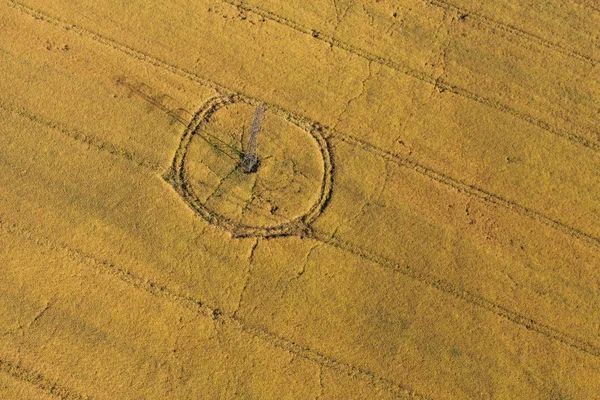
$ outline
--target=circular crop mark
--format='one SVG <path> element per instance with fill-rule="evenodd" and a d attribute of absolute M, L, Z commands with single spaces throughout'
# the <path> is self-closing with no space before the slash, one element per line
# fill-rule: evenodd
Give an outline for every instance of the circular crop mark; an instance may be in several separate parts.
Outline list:
<path fill-rule="evenodd" d="M 274 107 L 267 107 L 257 139 L 256 163 L 250 171 L 242 165 L 250 132 L 250 127 L 257 102 L 238 96 L 214 98 L 205 104 L 186 129 L 174 160 L 171 173 L 167 176 L 168 180 L 193 210 L 211 223 L 229 231 L 235 236 L 260 236 L 305 235 L 309 229 L 309 224 L 320 214 L 328 199 L 332 183 L 332 166 L 327 144 L 318 125 L 301 119 Z"/>

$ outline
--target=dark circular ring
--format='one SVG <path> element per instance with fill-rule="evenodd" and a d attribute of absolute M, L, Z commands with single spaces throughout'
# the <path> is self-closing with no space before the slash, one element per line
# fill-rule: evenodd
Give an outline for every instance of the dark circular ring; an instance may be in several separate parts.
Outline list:
<path fill-rule="evenodd" d="M 333 166 L 328 143 L 323 133 L 324 129 L 320 124 L 308 120 L 273 105 L 267 104 L 267 109 L 295 125 L 311 136 L 319 148 L 323 164 L 323 175 L 318 199 L 306 213 L 293 219 L 274 226 L 255 226 L 239 224 L 222 215 L 216 213 L 204 205 L 195 194 L 187 178 L 185 170 L 187 151 L 194 135 L 202 125 L 208 123 L 215 112 L 221 108 L 236 103 L 243 103 L 253 106 L 259 105 L 260 101 L 237 94 L 235 95 L 218 96 L 208 100 L 196 113 L 184 132 L 170 169 L 164 176 L 165 180 L 172 185 L 175 190 L 194 211 L 211 224 L 228 231 L 235 237 L 306 236 L 310 234 L 310 225 L 322 212 L 330 199 L 333 183 Z"/>

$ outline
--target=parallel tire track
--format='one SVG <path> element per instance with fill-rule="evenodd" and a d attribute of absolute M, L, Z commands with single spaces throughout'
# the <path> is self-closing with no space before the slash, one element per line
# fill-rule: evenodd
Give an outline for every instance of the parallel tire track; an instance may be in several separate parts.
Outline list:
<path fill-rule="evenodd" d="M 410 167 L 414 170 L 436 181 L 449 186 L 468 196 L 473 196 L 488 202 L 501 206 L 561 231 L 596 248 L 600 247 L 600 239 L 546 216 L 541 213 L 478 188 L 461 182 L 444 174 L 422 165 L 398 157 L 371 144 L 347 136 L 346 140 L 370 149 L 383 157 Z M 240 93 L 173 65 L 119 43 L 113 40 L 80 27 L 74 26 L 19 3 L 15 0 L 8 0 L 8 4 L 20 11 L 35 18 L 62 28 L 71 30 L 81 36 L 98 42 L 141 61 L 169 71 L 174 74 L 213 89 L 222 94 L 234 95 Z M 418 79 L 423 80 L 447 90 L 453 89 L 442 81 L 427 76 L 416 71 L 412 71 Z M 280 19 L 287 25 L 306 34 L 313 32 L 281 17 L 271 15 L 266 12 L 265 18 Z M 600 145 L 590 142 L 586 139 L 575 136 L 569 136 L 569 140 L 575 142 L 582 140 L 581 144 L 600 149 Z M 531 124 L 541 124 L 541 128 L 550 131 L 554 130 L 551 126 L 531 118 Z M 239 2 L 234 0 L 221 0 L 236 6 Z M 475 101 L 484 101 L 473 94 Z M 332 43 L 338 43 L 337 39 L 331 38 Z M 247 8 L 249 12 L 256 12 L 251 9 Z M 465 98 L 469 93 L 463 93 Z M 280 107 L 273 107 L 284 111 Z M 380 59 L 383 63 L 387 61 Z M 560 136 L 560 132 L 555 132 Z M 337 137 L 342 139 L 342 135 Z"/>
<path fill-rule="evenodd" d="M 600 60 L 567 48 L 510 24 L 503 23 L 487 16 L 471 11 L 442 0 L 424 0 L 429 4 L 435 7 L 465 15 L 495 29 L 503 31 L 523 39 L 537 44 L 559 53 L 568 57 L 574 58 L 587 63 L 593 66 L 600 64 Z"/>
<path fill-rule="evenodd" d="M 443 280 L 416 271 L 409 266 L 401 267 L 380 256 L 369 253 L 352 244 L 328 237 L 317 232 L 313 232 L 313 239 L 351 253 L 423 283 L 460 299 L 472 305 L 489 311 L 516 324 L 594 356 L 600 357 L 600 348 L 515 312 L 484 298 L 465 291 Z M 598 239 L 590 236 L 509 201 L 471 186 L 456 181 L 420 165 L 398 157 L 354 138 L 348 137 L 338 137 L 333 134 L 328 139 L 336 139 L 362 147 L 374 154 L 400 166 L 409 168 L 434 180 L 449 186 L 460 192 L 513 210 L 589 243 L 598 246 Z M 187 304 L 196 304 L 192 308 L 196 310 L 204 310 L 204 314 L 221 315 L 216 308 L 206 307 L 203 303 L 181 295 L 175 294 L 146 280 L 143 280 L 109 264 L 110 272 L 136 287 L 173 301 L 187 300 Z M 357 367 L 347 365 L 316 352 L 308 352 L 303 356 L 312 360 L 330 360 L 320 364 L 334 368 L 345 369 L 353 374 L 359 373 L 368 377 L 371 382 L 379 382 L 380 378 Z M 256 335 L 270 336 L 287 349 L 296 349 L 295 354 L 299 355 L 304 352 L 304 348 L 292 342 L 286 344 L 285 340 L 272 333 L 259 328 L 240 328 Z M 394 393 L 399 392 L 389 381 L 383 380 L 381 384 Z M 124 157 L 138 166 L 156 172 L 143 163 Z M 115 154 L 104 147 L 96 147 L 97 150 L 123 157 L 122 153 Z M 27 117 L 30 113 L 24 111 L 23 115 Z M 75 139 L 73 135 L 60 131 Z M 38 117 L 33 120 L 42 123 Z M 56 124 L 49 123 L 51 127 Z"/>
<path fill-rule="evenodd" d="M 455 287 L 452 283 L 428 274 L 420 272 L 407 265 L 402 266 L 381 256 L 372 254 L 353 244 L 326 235 L 318 232 L 313 232 L 313 238 L 318 241 L 351 253 L 359 257 L 377 264 L 384 268 L 388 269 L 441 291 L 472 305 L 486 310 L 502 318 L 548 338 L 595 357 L 600 357 L 600 347 L 571 335 L 560 331 L 552 327 L 520 314 L 482 297 L 460 288 Z"/>
<path fill-rule="evenodd" d="M 315 233 L 315 239 L 349 252 L 410 277 L 444 292 L 450 294 L 475 306 L 485 309 L 526 328 L 585 352 L 592 355 L 600 357 L 600 349 L 588 343 L 505 308 L 488 300 L 465 291 L 437 278 L 417 272 L 409 267 L 400 268 L 392 262 L 376 255 L 371 254 L 353 245 Z M 454 180 L 444 175 L 413 162 L 401 158 L 355 138 L 344 136 L 338 136 L 334 132 L 327 137 L 331 140 L 335 139 L 361 147 L 373 154 L 400 166 L 409 168 L 436 181 L 451 187 L 461 193 L 499 205 L 559 230 L 578 239 L 598 247 L 600 244 L 598 239 L 547 217 L 529 209 L 477 188 Z M 119 271 L 120 278 L 134 286 L 164 297 L 169 292 L 151 283 L 145 286 L 140 279 L 136 279 L 116 267 L 111 266 L 112 270 Z M 19 114 L 36 122 L 53 128 L 75 140 L 83 141 L 81 137 L 71 134 L 69 128 L 58 129 L 56 124 L 42 119 L 24 110 L 20 110 Z M 138 166 L 157 173 L 156 169 L 149 167 L 146 163 L 124 156 L 124 152 L 112 152 L 109 146 L 94 146 L 97 150 L 121 157 L 133 162 Z M 195 302 L 196 307 L 203 307 L 203 303 L 178 295 L 168 295 L 169 300 L 185 299 L 189 302 Z M 324 359 L 328 357 L 315 353 L 311 353 L 305 356 L 311 360 Z M 280 339 L 271 333 L 265 331 L 260 335 L 272 336 L 282 343 Z M 321 365 L 338 365 L 338 361 L 330 360 L 329 364 L 322 363 Z M 0 105 L 2 109 L 15 110 L 13 106 Z M 208 314 L 215 314 L 215 308 L 206 308 Z M 247 328 L 255 333 L 264 331 L 257 328 Z M 363 371 L 373 381 L 379 379 Z M 302 347 L 298 347 L 296 354 L 300 354 Z M 298 345 L 291 343 L 288 347 L 293 348 Z"/>
<path fill-rule="evenodd" d="M 261 338 L 275 346 L 336 371 L 365 379 L 376 387 L 381 387 L 396 395 L 408 395 L 414 398 L 425 398 L 424 396 L 384 378 L 380 378 L 371 372 L 356 366 L 342 362 L 323 354 L 302 346 L 265 329 L 247 324 L 237 316 L 224 316 L 218 308 L 206 304 L 187 295 L 183 295 L 122 269 L 107 261 L 101 261 L 78 250 L 62 245 L 53 244 L 47 239 L 40 239 L 14 225 L 10 226 L 0 220 L 0 230 L 27 238 L 37 244 L 56 250 L 66 251 L 74 261 L 94 266 L 95 269 L 116 277 L 136 288 L 172 302 L 178 303 L 195 312 L 234 324 L 235 328 L 245 332 L 251 336 Z M 320 232 L 312 231 L 309 237 L 328 245 L 350 253 L 450 295 L 476 307 L 481 308 L 520 326 L 575 349 L 596 357 L 600 357 L 600 348 L 590 343 L 497 304 L 485 298 L 464 290 L 444 280 L 428 274 L 417 271 L 409 266 L 401 266 L 381 256 L 370 253 L 354 244 L 330 237 Z M 393 156 L 354 139 L 349 139 L 359 146 L 365 146 L 376 154 L 390 161 L 418 170 L 420 166 L 407 161 L 403 162 Z M 477 197 L 495 195 L 479 194 L 476 189 L 465 185 L 456 187 L 460 192 L 469 193 Z M 438 182 L 447 179 L 432 171 L 426 170 L 419 173 L 432 174 Z M 507 202 L 499 197 L 497 202 Z M 350 140 L 345 137 L 339 140 L 346 141 Z M 140 167 L 144 166 L 136 163 Z"/>
<path fill-rule="evenodd" d="M 144 291 L 155 297 L 177 304 L 202 316 L 211 318 L 269 344 L 274 347 L 308 360 L 318 365 L 340 373 L 366 381 L 375 387 L 384 389 L 397 397 L 408 396 L 415 399 L 427 399 L 427 397 L 392 381 L 389 379 L 380 377 L 368 370 L 339 360 L 308 348 L 267 330 L 267 329 L 247 323 L 241 317 L 226 315 L 219 309 L 189 295 L 179 293 L 149 279 L 135 274 L 119 267 L 107 260 L 100 260 L 80 250 L 69 247 L 21 228 L 14 224 L 9 224 L 0 217 L 0 232 L 17 236 L 27 240 L 39 246 L 64 253 L 76 263 L 92 268 L 97 272 L 117 278 L 136 289 Z M 69 399 L 79 399 L 84 397 L 65 397 Z M 4 368 L 1 362 L 0 368 Z"/>
<path fill-rule="evenodd" d="M 69 31 L 76 33 L 82 37 L 93 40 L 115 50 L 156 67 L 161 68 L 174 74 L 215 90 L 220 93 L 233 93 L 234 91 L 220 84 L 203 78 L 194 73 L 168 63 L 150 55 L 136 50 L 107 37 L 84 28 L 74 25 L 55 17 L 30 7 L 15 0 L 7 0 L 7 5 L 19 11 L 36 19 Z"/>
<path fill-rule="evenodd" d="M 549 123 L 513 108 L 498 101 L 481 96 L 457 86 L 439 77 L 434 77 L 410 68 L 390 59 L 379 56 L 340 40 L 334 37 L 303 26 L 293 21 L 261 8 L 248 6 L 238 0 L 220 0 L 245 11 L 249 12 L 283 25 L 355 55 L 368 61 L 374 62 L 416 79 L 464 98 L 471 100 L 522 120 L 541 129 L 574 143 L 588 148 L 596 152 L 600 152 L 600 143 L 588 139 L 578 134 L 555 128 Z M 215 90 L 221 94 L 240 93 L 223 85 L 199 76 L 195 73 L 168 63 L 148 54 L 139 51 L 105 36 L 76 25 L 70 24 L 60 19 L 20 3 L 15 0 L 8 0 L 8 5 L 34 18 L 74 32 L 81 36 L 86 37 L 154 66 L 167 70 L 177 75 Z"/>
<path fill-rule="evenodd" d="M 0 359 L 0 371 L 5 373 L 20 381 L 26 382 L 37 387 L 48 394 L 59 398 L 63 400 L 87 400 L 92 399 L 88 396 L 85 396 L 78 393 L 71 389 L 67 388 L 49 380 L 42 375 L 25 368 L 8 360 Z"/>
<path fill-rule="evenodd" d="M 492 302 L 456 288 L 449 284 L 432 277 L 419 279 L 419 274 L 414 277 L 423 282 L 427 282 L 433 287 L 456 296 L 472 304 L 493 312 L 513 322 L 573 347 L 589 354 L 600 357 L 600 351 L 596 346 L 560 332 L 550 327 L 518 314 Z M 462 183 L 421 165 L 403 160 L 402 164 L 406 165 L 438 182 L 448 185 L 463 193 L 471 195 L 492 203 L 497 204 L 561 230 L 576 238 L 598 246 L 598 239 L 540 214 L 534 211 L 469 185 Z M 83 36 L 89 37 L 113 48 L 122 51 L 138 59 L 168 70 L 181 76 L 186 76 L 187 72 L 157 59 L 116 43 L 110 39 L 99 36 L 82 28 L 78 28 L 68 25 L 73 30 Z M 391 266 L 400 273 L 401 268 L 388 261 L 377 256 L 369 255 L 349 244 L 342 244 L 338 241 L 335 246 L 348 250 L 363 257 L 368 257 L 374 259 L 372 261 L 383 266 Z M 344 140 L 370 148 L 376 153 L 387 159 L 394 159 L 399 161 L 398 157 L 376 147 L 372 145 L 353 138 L 340 136 L 339 139 Z M 38 18 L 37 11 L 22 7 L 13 0 L 8 1 L 22 11 L 39 19 L 64 27 L 62 22 L 42 14 Z M 187 78 L 204 85 L 204 81 L 209 82 L 208 86 L 222 93 L 236 93 L 220 85 L 192 74 L 193 78 Z M 405 274 L 409 276 L 417 273 L 410 269 L 410 273 Z M 438 87 L 444 84 L 437 82 Z M 326 238 L 329 242 L 333 243 L 330 238 Z M 357 367 L 349 366 L 350 370 Z"/>
<path fill-rule="evenodd" d="M 329 138 L 339 140 L 364 149 L 370 153 L 378 156 L 401 167 L 406 167 L 432 180 L 445 185 L 467 196 L 479 199 L 492 204 L 500 206 L 506 209 L 562 232 L 595 248 L 600 250 L 600 238 L 594 236 L 547 216 L 542 213 L 472 185 L 462 182 L 430 168 L 382 149 L 371 144 L 349 135 L 338 135 L 333 132 Z"/>
<path fill-rule="evenodd" d="M 52 121 L 41 116 L 30 112 L 24 108 L 4 103 L 0 101 L 0 110 L 18 115 L 33 122 L 59 132 L 72 139 L 99 150 L 127 160 L 143 168 L 156 172 L 161 172 L 165 169 L 158 164 L 148 161 L 142 157 L 125 149 L 91 135 L 86 134 L 77 130 L 67 127 L 62 124 Z"/>
<path fill-rule="evenodd" d="M 416 79 L 464 98 L 481 104 L 526 122 L 559 137 L 590 149 L 596 152 L 600 152 L 600 144 L 585 137 L 575 133 L 553 127 L 550 123 L 521 111 L 499 101 L 479 95 L 439 77 L 434 77 L 408 67 L 390 59 L 375 54 L 345 42 L 335 37 L 301 25 L 294 21 L 258 7 L 248 5 L 238 0 L 220 0 L 245 11 L 256 14 L 264 18 L 289 27 L 304 34 L 309 35 L 330 45 L 341 49 L 368 61 L 374 62 Z"/>

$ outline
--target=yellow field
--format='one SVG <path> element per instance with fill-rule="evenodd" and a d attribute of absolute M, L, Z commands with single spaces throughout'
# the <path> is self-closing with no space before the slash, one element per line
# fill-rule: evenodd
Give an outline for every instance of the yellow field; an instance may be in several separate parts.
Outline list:
<path fill-rule="evenodd" d="M 507 1 L 441 0 L 335 0 L 331 1 L 219 0 L 134 1 L 130 0 L 5 0 L 0 7 L 0 399 L 600 399 L 600 5 L 594 0 Z M 254 174 L 239 169 L 255 106 L 266 103 L 265 119 L 258 140 L 259 167 Z"/>

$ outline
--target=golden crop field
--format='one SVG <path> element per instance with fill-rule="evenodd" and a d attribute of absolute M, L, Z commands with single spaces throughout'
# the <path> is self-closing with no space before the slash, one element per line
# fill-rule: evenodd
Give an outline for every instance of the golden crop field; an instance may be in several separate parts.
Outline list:
<path fill-rule="evenodd" d="M 0 399 L 600 399 L 600 5 L 597 0 L 495 1 L 453 0 L 195 0 L 6 0 L 0 4 Z"/>

